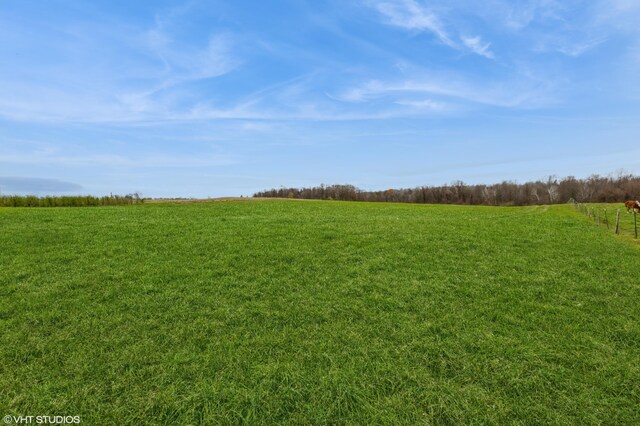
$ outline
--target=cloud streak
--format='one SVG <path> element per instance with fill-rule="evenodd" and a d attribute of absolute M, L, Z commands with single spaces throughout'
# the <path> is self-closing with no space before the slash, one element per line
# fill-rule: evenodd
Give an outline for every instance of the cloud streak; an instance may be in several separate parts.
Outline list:
<path fill-rule="evenodd" d="M 399 1 L 381 1 L 369 3 L 370 5 L 387 18 L 387 22 L 391 25 L 409 30 L 426 31 L 433 33 L 441 43 L 452 47 L 456 46 L 452 39 L 448 35 L 438 17 L 432 12 L 428 10 L 414 0 L 401 0 Z"/>
<path fill-rule="evenodd" d="M 379 13 L 385 17 L 387 24 L 411 31 L 428 32 L 434 35 L 439 42 L 454 49 L 467 51 L 489 59 L 494 59 L 495 55 L 489 49 L 490 43 L 482 43 L 480 36 L 467 37 L 450 35 L 440 17 L 434 12 L 416 0 L 400 0 L 392 1 L 385 0 L 383 1 L 372 1 L 368 2 L 369 6 L 375 8 Z"/>
<path fill-rule="evenodd" d="M 82 191 L 83 187 L 75 183 L 59 180 L 57 179 L 7 176 L 0 176 L 0 193 L 4 194 L 31 193 L 37 194 L 46 193 L 65 193 Z"/>
<path fill-rule="evenodd" d="M 483 56 L 489 59 L 494 59 L 495 57 L 494 53 L 490 49 L 491 43 L 484 43 L 479 36 L 473 37 L 466 37 L 462 36 L 461 39 L 464 44 L 467 48 L 473 52 L 478 55 Z"/>
<path fill-rule="evenodd" d="M 7 54 L 18 59 L 12 61 L 12 68 L 0 69 L 0 116 L 14 120 L 48 122 L 130 122 L 170 117 L 189 100 L 199 96 L 196 86 L 234 71 L 241 63 L 234 53 L 235 41 L 233 35 L 226 31 L 210 31 L 202 40 L 181 40 L 168 30 L 171 21 L 181 17 L 172 15 L 159 20 L 150 28 L 109 21 L 86 24 L 67 24 L 50 37 L 39 37 L 23 28 L 10 25 L 6 32 L 10 31 L 21 40 L 22 45 L 42 48 L 47 51 L 36 68 L 27 62 L 22 62 L 9 45 L 0 50 L 0 55 Z M 0 14 L 0 27 L 4 23 Z"/>
<path fill-rule="evenodd" d="M 138 156 L 106 154 L 93 154 L 75 155 L 70 153 L 61 155 L 54 153 L 31 153 L 29 154 L 10 154 L 0 155 L 0 163 L 31 165 L 47 165 L 71 167 L 99 167 L 152 168 L 179 168 L 225 166 L 238 163 L 231 155 L 214 153 L 202 153 L 198 155 L 169 155 L 163 154 Z"/>
<path fill-rule="evenodd" d="M 540 108 L 556 102 L 553 92 L 553 83 L 537 81 L 523 77 L 509 81 L 500 81 L 494 82 L 480 81 L 476 82 L 466 79 L 454 76 L 422 75 L 398 81 L 384 81 L 374 80 L 359 86 L 344 91 L 334 97 L 345 102 L 367 102 L 386 97 L 397 98 L 394 102 L 414 106 L 422 105 L 420 100 L 404 101 L 398 100 L 410 95 L 420 98 L 429 95 L 441 98 L 441 102 L 430 100 L 423 105 L 435 105 L 444 106 L 444 101 L 461 106 L 468 103 L 497 107 L 521 109 Z"/>

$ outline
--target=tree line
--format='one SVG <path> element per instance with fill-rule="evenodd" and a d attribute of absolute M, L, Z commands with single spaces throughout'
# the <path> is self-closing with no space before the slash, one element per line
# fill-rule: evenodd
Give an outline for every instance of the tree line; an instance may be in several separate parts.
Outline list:
<path fill-rule="evenodd" d="M 122 205 L 140 204 L 144 201 L 138 193 L 121 196 L 119 195 L 113 195 L 100 197 L 90 196 L 46 196 L 40 197 L 32 195 L 23 196 L 17 195 L 6 195 L 0 196 L 0 207 L 72 207 L 95 206 Z"/>
<path fill-rule="evenodd" d="M 434 186 L 421 186 L 413 188 L 389 189 L 381 191 L 364 191 L 352 185 L 323 185 L 307 188 L 281 188 L 267 190 L 255 193 L 253 197 L 272 197 L 285 198 L 354 201 L 391 202 L 413 203 L 518 206 L 565 203 L 573 200 L 584 203 L 621 202 L 628 199 L 640 199 L 640 177 L 629 174 L 620 174 L 616 176 L 607 176 L 593 175 L 587 178 L 579 179 L 572 176 L 561 178 L 551 176 L 543 180 L 520 183 L 509 181 L 489 185 L 479 184 L 470 185 L 458 180 L 448 185 Z"/>

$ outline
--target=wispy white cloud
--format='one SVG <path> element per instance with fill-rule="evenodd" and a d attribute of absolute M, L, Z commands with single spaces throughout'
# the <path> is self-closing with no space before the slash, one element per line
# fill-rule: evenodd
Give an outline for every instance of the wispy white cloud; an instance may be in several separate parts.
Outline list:
<path fill-rule="evenodd" d="M 514 2 L 506 0 L 495 0 L 481 13 L 490 14 L 498 18 L 498 23 L 502 23 L 506 27 L 515 31 L 522 31 L 535 22 L 561 22 L 564 20 L 561 15 L 566 6 L 557 0 L 526 0 L 519 2 Z"/>
<path fill-rule="evenodd" d="M 380 47 L 368 49 L 366 61 L 339 60 L 324 51 L 316 53 L 318 63 L 327 56 L 331 65 L 324 71 L 314 62 L 316 70 L 304 69 L 299 78 L 288 75 L 279 82 L 270 79 L 261 89 L 225 90 L 202 89 L 209 81 L 245 68 L 252 60 L 241 58 L 237 48 L 243 43 L 242 36 L 228 30 L 216 29 L 185 40 L 177 30 L 189 9 L 157 14 L 154 23 L 136 27 L 109 23 L 110 31 L 92 31 L 81 25 L 68 30 L 67 51 L 55 44 L 51 46 L 56 57 L 71 58 L 76 49 L 84 55 L 82 63 L 72 63 L 60 68 L 44 61 L 35 78 L 21 80 L 0 71 L 0 116 L 16 120 L 104 123 L 152 123 L 164 121 L 247 120 L 257 121 L 381 119 L 461 110 L 470 104 L 518 108 L 533 108 L 553 104 L 559 96 L 552 92 L 560 73 L 530 79 L 518 74 L 513 56 L 499 54 L 506 43 L 498 41 L 489 29 L 465 22 L 467 15 L 474 15 L 474 24 L 479 16 L 491 24 L 499 21 L 504 28 L 520 9 L 507 0 L 489 0 L 486 8 L 461 0 L 364 0 L 388 25 L 409 31 L 429 33 L 440 43 L 458 51 L 497 60 L 470 71 L 447 73 L 450 64 L 433 59 L 434 68 L 413 64 L 411 54 L 383 55 Z M 518 47 L 535 38 L 533 52 L 559 52 L 570 57 L 580 56 L 609 40 L 598 32 L 575 35 L 567 22 L 545 39 L 532 29 Z M 565 22 L 573 9 L 554 0 L 522 0 L 521 30 L 532 23 Z M 596 7 L 587 9 L 589 18 L 579 18 L 593 27 L 610 25 L 613 20 L 640 10 L 634 1 L 614 0 L 606 11 L 608 18 L 594 18 L 594 9 L 604 13 L 604 0 Z M 421 42 L 414 39 L 410 53 L 423 54 Z M 335 78 L 338 69 L 357 70 L 346 78 Z M 378 66 L 380 57 L 389 62 L 388 70 L 380 70 Z M 285 50 L 277 52 L 279 58 L 298 55 Z M 70 80 L 69 69 L 82 70 Z M 334 30 L 333 34 L 342 37 L 348 30 Z M 273 61 L 275 52 L 261 51 Z M 259 46 L 272 44 L 271 40 L 259 40 Z M 119 67 L 117 62 L 123 56 L 126 64 Z M 536 58 L 527 57 L 523 62 L 533 62 Z M 463 61 L 469 55 L 455 55 Z M 34 45 L 44 40 L 31 40 Z M 111 46 L 101 51 L 101 45 Z"/>
<path fill-rule="evenodd" d="M 612 35 L 622 33 L 640 35 L 640 2 L 633 0 L 597 0 L 585 2 L 578 0 L 526 0 L 515 2 L 507 0 L 489 0 L 476 7 L 467 3 L 454 2 L 456 6 L 465 7 L 466 11 L 481 17 L 489 26 L 503 28 L 512 32 L 513 36 L 529 44 L 531 51 L 539 53 L 557 52 L 570 57 L 578 57 L 613 38 Z"/>
<path fill-rule="evenodd" d="M 595 48 L 606 41 L 606 37 L 603 37 L 598 39 L 592 40 L 577 41 L 569 43 L 564 43 L 560 42 L 556 43 L 549 48 L 570 57 L 576 57 L 580 56 L 589 51 Z"/>
<path fill-rule="evenodd" d="M 440 102 L 429 99 L 417 100 L 410 100 L 402 99 L 394 102 L 396 104 L 410 107 L 422 110 L 441 111 L 445 111 L 451 109 L 449 105 L 443 102 Z"/>
<path fill-rule="evenodd" d="M 169 25 L 172 19 L 179 19 L 181 15 L 169 14 L 161 19 L 157 17 L 153 27 L 132 26 L 115 22 L 70 23 L 55 30 L 64 37 L 39 37 L 20 27 L 11 27 L 15 37 L 19 35 L 22 45 L 45 46 L 48 54 L 35 69 L 30 63 L 15 61 L 10 68 L 0 69 L 0 116 L 14 120 L 35 121 L 125 122 L 165 118 L 174 114 L 178 105 L 184 104 L 185 100 L 196 99 L 202 96 L 193 85 L 234 71 L 241 63 L 234 51 L 237 42 L 229 31 L 212 31 L 201 40 L 181 40 L 173 35 Z M 7 45 L 4 50 L 11 50 Z"/>
<path fill-rule="evenodd" d="M 0 194 L 25 193 L 33 193 L 37 194 L 44 193 L 63 193 L 76 192 L 82 190 L 82 186 L 75 183 L 56 179 L 12 176 L 0 176 Z"/>
<path fill-rule="evenodd" d="M 494 54 L 490 49 L 491 43 L 487 43 L 483 42 L 479 36 L 471 37 L 466 37 L 462 36 L 461 39 L 465 46 L 478 55 L 486 57 L 492 60 L 495 56 Z"/>
<path fill-rule="evenodd" d="M 402 28 L 410 30 L 423 31 L 427 31 L 432 33 L 437 37 L 439 41 L 446 45 L 455 46 L 455 44 L 448 35 L 438 17 L 433 13 L 414 0 L 394 0 L 389 1 L 375 1 L 368 3 L 372 6 L 387 18 L 389 24 Z"/>
<path fill-rule="evenodd" d="M 542 81 L 522 76 L 521 78 L 494 82 L 476 81 L 466 78 L 453 76 L 423 75 L 399 81 L 385 81 L 373 80 L 361 85 L 347 89 L 337 94 L 335 98 L 345 102 L 366 102 L 383 98 L 391 98 L 393 102 L 416 107 L 429 105 L 429 103 L 422 105 L 421 100 L 426 95 L 436 96 L 441 99 L 434 102 L 445 102 L 442 106 L 447 104 L 449 109 L 456 104 L 461 107 L 467 103 L 508 108 L 538 108 L 556 103 L 553 93 L 554 84 L 550 81 Z M 409 95 L 416 98 L 409 102 L 405 99 Z"/>
<path fill-rule="evenodd" d="M 640 3 L 635 0 L 599 0 L 595 2 L 595 6 L 599 12 L 598 17 L 599 19 L 606 20 L 614 18 L 625 18 L 632 19 L 640 14 Z M 637 26 L 634 27 L 639 30 Z"/>
<path fill-rule="evenodd" d="M 471 37 L 457 36 L 447 31 L 446 27 L 438 15 L 423 4 L 416 0 L 370 0 L 366 3 L 375 9 L 386 18 L 386 22 L 390 25 L 412 31 L 428 32 L 432 34 L 437 38 L 439 42 L 454 49 L 462 50 L 466 50 L 470 52 L 490 59 L 494 59 L 494 55 L 489 49 L 490 43 L 482 43 L 480 36 Z"/>
<path fill-rule="evenodd" d="M 432 0 L 422 3 L 418 0 L 404 1 L 394 1 L 388 0 L 389 10 L 395 11 L 393 22 L 407 29 L 430 31 L 437 35 L 444 32 L 448 40 L 447 45 L 456 49 L 468 51 L 494 60 L 498 55 L 490 49 L 491 43 L 473 32 L 482 32 L 478 27 L 477 22 L 483 22 L 489 33 L 498 28 L 508 32 L 520 42 L 528 43 L 532 52 L 558 52 L 570 57 L 577 57 L 607 41 L 611 32 L 622 31 L 634 31 L 640 34 L 640 27 L 636 24 L 640 16 L 640 2 L 633 0 L 599 0 L 587 3 L 571 0 L 566 1 L 552 0 L 524 0 L 516 2 L 508 0 L 489 0 L 479 3 L 475 3 L 464 0 Z M 426 26 L 420 27 L 412 22 L 431 21 L 426 19 L 420 19 L 421 15 L 429 17 L 438 24 L 433 27 Z M 387 4 L 381 0 L 370 4 L 380 11 L 379 4 Z M 472 16 L 473 20 L 461 18 L 461 16 Z"/>
<path fill-rule="evenodd" d="M 0 163 L 31 165 L 40 165 L 74 167 L 96 167 L 96 166 L 150 168 L 157 167 L 173 168 L 221 166 L 234 164 L 238 161 L 229 155 L 214 153 L 205 153 L 198 155 L 155 155 L 131 156 L 116 154 L 90 154 L 80 155 L 53 153 L 48 154 L 38 153 L 0 154 Z"/>
<path fill-rule="evenodd" d="M 162 61 L 164 65 L 164 87 L 191 80 L 199 80 L 217 77 L 225 74 L 236 68 L 241 63 L 233 54 L 233 37 L 229 33 L 211 34 L 204 46 L 193 45 L 179 42 L 175 40 L 164 26 L 157 23 L 155 27 L 145 32 L 142 36 L 150 52 Z"/>

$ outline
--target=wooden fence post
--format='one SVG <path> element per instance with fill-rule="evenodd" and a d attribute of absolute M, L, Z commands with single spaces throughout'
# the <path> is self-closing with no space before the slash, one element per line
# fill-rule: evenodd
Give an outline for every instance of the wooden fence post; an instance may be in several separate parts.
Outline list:
<path fill-rule="evenodd" d="M 636 216 L 636 209 L 633 210 L 634 218 L 634 223 L 635 239 L 639 238 L 638 237 L 638 232 Z"/>
<path fill-rule="evenodd" d="M 605 207 L 604 212 L 604 221 L 606 224 L 608 230 L 609 228 L 609 223 L 607 215 L 607 210 Z"/>
<path fill-rule="evenodd" d="M 617 234 L 619 233 L 619 229 L 620 213 L 620 209 L 617 209 L 616 222 L 615 230 L 615 234 Z"/>
<path fill-rule="evenodd" d="M 597 222 L 599 226 L 600 224 L 600 211 L 598 208 L 597 215 Z"/>

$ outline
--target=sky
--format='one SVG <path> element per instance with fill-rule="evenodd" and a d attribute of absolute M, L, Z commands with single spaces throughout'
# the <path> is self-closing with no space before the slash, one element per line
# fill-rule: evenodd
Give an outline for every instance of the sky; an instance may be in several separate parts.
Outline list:
<path fill-rule="evenodd" d="M 446 184 L 459 180 L 472 184 L 544 179 L 548 175 L 585 177 L 593 174 L 640 173 L 640 0 L 474 0 L 162 1 L 45 1 L 1 0 L 0 5 L 0 194 L 124 194 L 137 192 L 147 197 L 212 197 L 250 195 L 262 189 L 349 183 L 366 190 Z"/>

